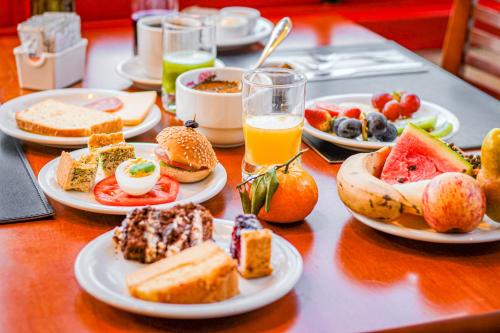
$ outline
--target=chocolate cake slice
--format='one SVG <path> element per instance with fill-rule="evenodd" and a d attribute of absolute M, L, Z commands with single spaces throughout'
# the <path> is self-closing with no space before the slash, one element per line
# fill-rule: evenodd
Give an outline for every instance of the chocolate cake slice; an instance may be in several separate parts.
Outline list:
<path fill-rule="evenodd" d="M 130 212 L 119 227 L 115 227 L 113 240 L 117 247 L 123 254 L 126 259 L 135 260 L 145 263 L 151 263 L 180 252 L 185 249 L 212 239 L 213 219 L 209 211 L 203 206 L 191 203 L 183 205 L 178 205 L 168 210 L 159 210 L 151 207 L 137 208 Z"/>

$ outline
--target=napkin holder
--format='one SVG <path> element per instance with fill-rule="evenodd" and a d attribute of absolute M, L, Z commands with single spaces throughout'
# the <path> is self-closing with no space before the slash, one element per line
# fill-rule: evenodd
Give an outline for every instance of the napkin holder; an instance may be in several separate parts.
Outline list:
<path fill-rule="evenodd" d="M 15 56 L 19 84 L 21 88 L 37 90 L 45 90 L 63 88 L 71 85 L 83 79 L 85 70 L 86 50 L 88 42 L 87 39 L 82 39 L 77 43 L 61 52 L 53 53 L 43 52 L 37 57 L 31 57 L 22 46 L 16 47 L 13 52 Z"/>

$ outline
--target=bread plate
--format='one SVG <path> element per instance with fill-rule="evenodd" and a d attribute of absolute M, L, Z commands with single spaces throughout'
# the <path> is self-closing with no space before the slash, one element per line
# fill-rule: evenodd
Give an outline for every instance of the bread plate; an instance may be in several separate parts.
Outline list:
<path fill-rule="evenodd" d="M 423 217 L 419 216 L 404 214 L 398 219 L 390 222 L 386 222 L 375 220 L 354 212 L 348 209 L 357 220 L 370 227 L 379 231 L 396 236 L 410 239 L 435 243 L 458 244 L 466 244 L 492 242 L 500 240 L 500 223 L 496 223 L 485 215 L 483 220 L 479 226 L 469 233 L 440 233 L 432 229 L 425 221 Z"/>
<path fill-rule="evenodd" d="M 301 256 L 293 245 L 277 235 L 273 235 L 272 252 L 272 264 L 274 271 L 271 276 L 255 279 L 244 279 L 239 277 L 240 295 L 218 303 L 200 304 L 170 304 L 145 301 L 134 298 L 128 294 L 125 284 L 125 277 L 145 265 L 137 262 L 124 259 L 121 253 L 115 251 L 112 240 L 113 231 L 109 231 L 95 239 L 85 246 L 79 254 L 74 265 L 75 275 L 78 282 L 84 290 L 102 302 L 126 311 L 144 315 L 167 318 L 192 319 L 212 318 L 229 316 L 243 313 L 254 310 L 269 304 L 285 296 L 296 284 L 302 273 L 303 265 Z M 228 220 L 214 219 L 214 241 L 220 246 L 227 251 L 229 247 L 233 222 Z"/>
<path fill-rule="evenodd" d="M 83 105 L 105 97 L 119 97 L 127 92 L 112 90 L 77 88 L 71 89 L 63 89 L 51 90 L 20 96 L 11 100 L 0 106 L 0 130 L 10 136 L 26 141 L 49 146 L 58 147 L 80 147 L 86 145 L 88 137 L 61 137 L 42 135 L 29 132 L 22 130 L 17 126 L 15 118 L 15 113 L 41 101 L 49 98 L 76 105 Z M 130 138 L 146 132 L 158 124 L 161 119 L 161 111 L 155 104 L 141 124 L 134 126 L 124 126 L 123 131 L 125 138 Z"/>
<path fill-rule="evenodd" d="M 104 214 L 121 215 L 125 215 L 136 206 L 109 206 L 101 204 L 96 201 L 92 192 L 85 193 L 81 192 L 63 190 L 58 184 L 56 180 L 56 171 L 59 160 L 59 156 L 45 165 L 40 171 L 38 175 L 38 181 L 45 194 L 54 200 L 71 207 L 86 211 Z M 190 202 L 199 203 L 203 202 L 211 198 L 220 192 L 227 182 L 227 174 L 223 166 L 219 163 L 208 177 L 198 182 L 187 184 L 182 183 L 176 201 L 168 203 L 153 206 L 160 209 L 168 208 L 177 204 Z M 136 156 L 155 160 L 154 150 L 158 144 L 146 143 L 131 143 L 135 146 Z M 70 152 L 73 158 L 77 158 L 84 154 L 88 153 L 88 149 L 86 148 Z M 97 182 L 104 177 L 98 175 Z"/>
<path fill-rule="evenodd" d="M 370 137 L 366 142 L 358 138 L 352 139 L 340 137 L 334 134 L 321 131 L 313 127 L 306 121 L 304 127 L 304 131 L 312 136 L 332 143 L 343 148 L 363 152 L 377 150 L 386 146 L 390 146 L 395 144 L 395 142 L 382 142 Z M 420 109 L 413 115 L 412 119 L 416 119 L 433 115 L 437 115 L 436 128 L 447 121 L 453 125 L 453 129 L 451 133 L 440 139 L 447 140 L 457 133 L 460 127 L 460 123 L 457 117 L 450 111 L 436 104 L 422 100 Z M 313 107 L 316 102 L 325 102 L 333 104 L 350 103 L 357 103 L 371 105 L 371 100 L 372 94 L 364 93 L 333 95 L 314 99 L 307 101 L 306 108 Z M 402 121 L 397 120 L 395 124 Z"/>

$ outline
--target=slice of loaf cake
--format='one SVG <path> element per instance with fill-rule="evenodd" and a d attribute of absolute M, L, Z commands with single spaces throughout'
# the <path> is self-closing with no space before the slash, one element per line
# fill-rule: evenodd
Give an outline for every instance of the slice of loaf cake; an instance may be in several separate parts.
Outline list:
<path fill-rule="evenodd" d="M 182 251 L 175 255 L 161 260 L 135 272 L 127 277 L 126 282 L 129 291 L 132 296 L 148 301 L 172 303 L 187 304 L 208 303 L 222 301 L 239 294 L 238 277 L 235 261 L 223 250 L 210 240 Z"/>
<path fill-rule="evenodd" d="M 97 167 L 97 158 L 96 154 L 90 154 L 82 155 L 79 159 L 75 160 L 69 153 L 63 151 L 60 158 L 56 173 L 56 179 L 59 185 L 65 190 L 72 190 L 84 192 L 90 192 L 95 182 Z"/>
<path fill-rule="evenodd" d="M 88 147 L 90 151 L 95 151 L 99 148 L 112 144 L 116 144 L 121 142 L 125 142 L 125 138 L 123 133 L 122 132 L 119 132 L 115 133 L 111 133 L 107 134 L 107 133 L 92 134 L 89 138 L 88 143 Z"/>
<path fill-rule="evenodd" d="M 17 126 L 23 130 L 44 135 L 74 137 L 88 136 L 94 133 L 107 133 L 118 132 L 122 130 L 123 124 L 120 117 L 92 109 L 65 103 L 51 99 L 47 99 L 31 106 L 24 110 L 17 112 L 15 115 Z"/>
<path fill-rule="evenodd" d="M 238 270 L 244 278 L 256 278 L 269 275 L 273 272 L 271 265 L 272 239 L 272 232 L 268 229 L 263 229 L 255 215 L 251 214 L 243 214 L 236 217 L 232 233 L 232 239 L 230 249 L 233 258 L 238 259 Z"/>

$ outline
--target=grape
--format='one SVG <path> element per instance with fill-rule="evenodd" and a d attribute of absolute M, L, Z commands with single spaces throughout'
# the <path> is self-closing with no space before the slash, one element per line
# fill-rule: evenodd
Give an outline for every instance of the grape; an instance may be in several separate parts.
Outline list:
<path fill-rule="evenodd" d="M 381 111 L 386 103 L 392 100 L 393 98 L 393 96 L 391 94 L 387 93 L 377 93 L 379 94 L 374 94 L 371 99 L 373 107 L 376 108 Z"/>
<path fill-rule="evenodd" d="M 341 122 L 339 126 L 338 127 L 337 135 L 341 137 L 348 138 L 354 138 L 360 135 L 361 133 L 361 128 L 362 124 L 360 120 L 350 118 Z"/>
<path fill-rule="evenodd" d="M 387 128 L 385 132 L 379 135 L 375 135 L 375 138 L 380 141 L 385 142 L 390 142 L 394 141 L 397 137 L 397 129 L 395 125 L 391 123 L 387 123 Z"/>
<path fill-rule="evenodd" d="M 386 131 L 387 127 L 387 119 L 383 114 L 375 112 L 372 112 L 367 114 L 366 118 L 368 125 L 368 132 L 374 135 L 378 135 L 382 134 Z"/>
<path fill-rule="evenodd" d="M 342 117 L 338 118 L 335 118 L 332 123 L 332 130 L 336 135 L 338 131 L 338 128 L 340 124 L 341 123 L 347 119 L 346 117 Z"/>
<path fill-rule="evenodd" d="M 382 111 L 382 112 L 386 118 L 392 121 L 396 120 L 400 115 L 402 111 L 402 108 L 399 102 L 392 100 L 385 105 Z"/>

